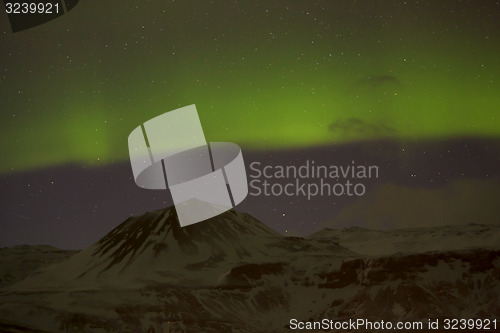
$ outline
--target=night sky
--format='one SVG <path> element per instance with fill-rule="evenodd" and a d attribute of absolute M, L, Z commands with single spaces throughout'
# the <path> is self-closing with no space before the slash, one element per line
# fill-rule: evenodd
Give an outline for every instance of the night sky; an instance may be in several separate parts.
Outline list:
<path fill-rule="evenodd" d="M 182 106 L 196 104 L 207 140 L 239 143 L 247 166 L 253 161 L 276 165 L 300 164 L 309 159 L 325 164 L 378 164 L 381 177 L 367 183 L 367 194 L 360 198 L 322 198 L 249 197 L 237 208 L 248 212 L 283 234 L 306 235 L 323 227 L 361 226 L 381 229 L 468 223 L 499 223 L 498 199 L 500 190 L 500 4 L 496 1 L 221 1 L 162 1 L 84 0 L 66 15 L 43 25 L 13 34 L 5 14 L 0 14 L 0 130 L 2 162 L 0 166 L 0 246 L 44 243 L 66 248 L 80 248 L 90 245 L 127 217 L 172 204 L 167 191 L 146 191 L 135 186 L 128 160 L 127 134 L 150 118 Z"/>

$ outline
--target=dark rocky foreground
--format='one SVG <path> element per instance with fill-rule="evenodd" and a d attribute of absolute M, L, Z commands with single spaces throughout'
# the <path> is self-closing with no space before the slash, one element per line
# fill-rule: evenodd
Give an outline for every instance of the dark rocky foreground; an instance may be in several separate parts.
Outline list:
<path fill-rule="evenodd" d="M 173 209 L 165 209 L 127 220 L 91 247 L 55 264 L 47 266 L 22 281 L 6 286 L 0 290 L 0 331 L 6 332 L 287 332 L 290 319 L 295 318 L 300 321 L 343 320 L 362 318 L 389 321 L 425 321 L 429 318 L 500 318 L 500 249 L 494 247 L 452 248 L 436 251 L 416 250 L 418 243 L 427 244 L 429 237 L 436 237 L 436 231 L 414 232 L 412 252 L 387 255 L 360 255 L 342 246 L 342 237 L 333 237 L 331 229 L 309 238 L 283 237 L 248 215 L 231 211 L 205 222 L 180 229 Z M 454 244 L 449 238 L 456 237 L 456 233 L 440 230 L 437 242 Z M 349 230 L 350 238 L 354 232 L 363 237 L 367 230 Z M 490 230 L 497 231 L 495 227 L 481 226 Z M 463 226 L 465 233 L 471 226 Z M 412 236 L 406 232 L 405 239 Z"/>

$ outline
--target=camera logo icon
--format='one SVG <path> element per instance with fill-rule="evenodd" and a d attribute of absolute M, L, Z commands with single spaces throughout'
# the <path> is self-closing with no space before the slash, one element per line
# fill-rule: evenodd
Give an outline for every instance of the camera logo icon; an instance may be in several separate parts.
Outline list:
<path fill-rule="evenodd" d="M 140 187 L 147 189 L 169 189 L 171 193 L 180 224 L 182 227 L 200 222 L 220 214 L 234 207 L 243 201 L 248 193 L 248 186 L 246 172 L 241 150 L 239 146 L 233 143 L 223 142 L 213 142 L 207 143 L 195 105 L 191 105 L 162 114 L 147 121 L 133 130 L 128 137 L 128 144 L 131 164 L 135 182 Z"/>

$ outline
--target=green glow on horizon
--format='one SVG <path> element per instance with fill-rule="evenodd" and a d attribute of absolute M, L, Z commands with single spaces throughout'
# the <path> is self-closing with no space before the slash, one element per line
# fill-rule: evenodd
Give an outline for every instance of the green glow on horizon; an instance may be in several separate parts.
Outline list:
<path fill-rule="evenodd" d="M 49 53 L 47 62 L 36 58 L 0 83 L 5 85 L 1 96 L 9 96 L 8 111 L 1 115 L 2 125 L 2 155 L 4 162 L 0 168 L 1 173 L 66 163 L 99 164 L 128 160 L 127 137 L 131 130 L 150 118 L 185 105 L 196 104 L 207 141 L 228 141 L 257 149 L 300 147 L 385 138 L 405 139 L 409 138 L 426 139 L 459 136 L 499 136 L 500 76 L 498 32 L 491 32 L 487 37 L 477 34 L 451 31 L 437 39 L 429 29 L 414 26 L 407 32 L 383 29 L 361 39 L 336 40 L 334 31 L 322 30 L 322 38 L 315 37 L 319 28 L 316 23 L 308 23 L 309 33 L 297 28 L 285 36 L 283 25 L 264 25 L 262 32 L 255 32 L 250 28 L 235 22 L 227 41 L 215 41 L 206 34 L 190 35 L 194 40 L 188 43 L 185 36 L 160 35 L 156 32 L 144 45 L 129 43 L 125 51 L 123 40 L 111 34 L 106 41 L 91 47 L 69 47 L 65 50 L 76 62 L 88 64 L 78 66 L 66 63 L 64 58 Z M 39 77 L 28 82 L 24 69 L 36 64 L 43 69 Z M 71 38 L 88 41 L 92 33 L 80 28 Z M 61 41 L 56 36 L 45 41 L 48 50 Z M 5 37 L 16 49 L 16 34 Z M 270 39 L 268 29 L 281 37 L 276 40 Z M 48 69 L 51 63 L 58 63 L 60 70 Z M 104 25 L 106 21 L 96 22 L 96 30 Z M 51 27 L 44 27 L 40 31 L 44 33 Z M 247 38 L 238 38 L 238 32 Z M 48 85 L 47 72 L 51 75 Z"/>

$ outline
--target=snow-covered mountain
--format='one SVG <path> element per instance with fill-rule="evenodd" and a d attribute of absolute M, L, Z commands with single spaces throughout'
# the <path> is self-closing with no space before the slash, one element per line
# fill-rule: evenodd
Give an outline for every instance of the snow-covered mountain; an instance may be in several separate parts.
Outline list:
<path fill-rule="evenodd" d="M 10 248 L 0 248 L 0 287 L 6 286 L 20 281 L 43 267 L 53 263 L 59 262 L 79 252 L 74 250 L 61 250 L 51 246 L 45 245 L 29 246 L 31 245 L 18 245 Z"/>
<path fill-rule="evenodd" d="M 126 288 L 143 280 L 167 282 L 173 283 L 182 282 L 216 279 L 213 273 L 218 273 L 236 262 L 248 260 L 262 261 L 265 257 L 266 244 L 271 244 L 281 239 L 280 235 L 248 215 L 232 211 L 204 223 L 181 228 L 176 217 L 174 208 L 150 212 L 138 217 L 130 217 L 96 243 L 67 260 L 51 267 L 15 287 L 24 290 L 32 288 L 38 289 L 40 285 L 52 288 L 71 288 L 80 289 L 95 286 L 96 282 L 115 285 L 123 283 Z M 209 269 L 214 267 L 220 269 L 215 272 Z M 208 278 L 207 271 L 212 273 Z"/>
<path fill-rule="evenodd" d="M 356 227 L 341 229 L 324 229 L 308 237 L 315 239 L 328 239 L 337 242 L 342 245 L 359 254 L 368 255 L 389 255 L 397 253 L 416 253 L 430 251 L 441 251 L 460 250 L 478 248 L 483 248 L 500 249 L 500 225 L 467 224 L 466 225 L 443 226 L 428 228 L 423 228 L 401 229 L 382 231 Z"/>
<path fill-rule="evenodd" d="M 486 247 L 472 247 L 481 241 L 498 237 L 498 227 L 474 226 L 396 231 L 389 238 L 385 233 L 356 229 L 340 231 L 326 230 L 307 238 L 281 236 L 247 214 L 230 211 L 202 223 L 180 228 L 173 209 L 164 209 L 128 219 L 92 246 L 59 263 L 49 266 L 20 282 L 0 289 L 0 332 L 280 332 L 287 331 L 292 317 L 302 321 L 363 319 L 392 321 L 407 320 L 426 320 L 430 318 L 500 318 L 500 249 L 485 241 Z M 455 248 L 429 252 L 430 238 L 442 243 L 444 239 L 462 241 L 462 231 L 469 240 L 466 250 Z M 366 232 L 372 233 L 374 250 L 370 255 L 358 255 L 341 245 L 369 241 Z M 383 242 L 392 250 L 409 250 L 390 256 L 375 255 Z M 391 247 L 391 242 L 402 240 L 402 244 Z"/>
<path fill-rule="evenodd" d="M 178 285 L 217 285 L 222 277 L 234 266 L 243 263 L 263 263 L 271 261 L 282 260 L 296 251 L 300 251 L 302 255 L 339 253 L 346 254 L 351 252 L 328 240 L 322 239 L 305 241 L 300 238 L 285 238 L 249 215 L 232 210 L 201 223 L 181 228 L 173 208 L 145 213 L 143 216 L 129 218 L 96 243 L 65 261 L 51 266 L 33 276 L 9 288 L 24 291 L 32 289 L 38 290 L 42 287 L 50 289 L 82 289 L 107 285 L 138 288 L 151 283 L 166 283 Z"/>

